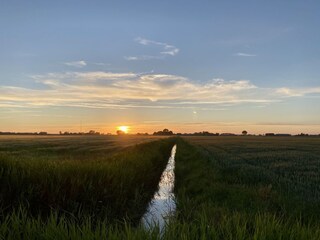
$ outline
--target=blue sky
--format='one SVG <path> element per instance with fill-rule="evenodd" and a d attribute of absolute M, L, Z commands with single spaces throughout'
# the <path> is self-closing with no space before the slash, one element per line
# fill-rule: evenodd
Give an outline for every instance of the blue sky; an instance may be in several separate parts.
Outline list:
<path fill-rule="evenodd" d="M 295 132 L 302 130 L 314 133 L 319 132 L 320 61 L 320 3 L 316 1 L 0 1 L 0 131 L 45 130 L 52 132 L 71 129 L 77 130 L 80 119 L 88 129 L 93 128 L 103 131 L 112 131 L 116 125 L 125 124 L 132 126 L 132 131 L 152 131 L 167 125 L 177 131 L 189 131 L 200 130 L 239 131 L 244 127 L 254 132 L 263 132 L 269 130 Z"/>

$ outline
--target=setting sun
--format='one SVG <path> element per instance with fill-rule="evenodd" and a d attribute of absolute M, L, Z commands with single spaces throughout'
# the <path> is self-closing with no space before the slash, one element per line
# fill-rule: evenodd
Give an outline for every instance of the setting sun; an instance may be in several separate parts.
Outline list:
<path fill-rule="evenodd" d="M 119 126 L 118 129 L 119 130 L 123 131 L 124 133 L 128 133 L 129 129 L 129 126 Z"/>

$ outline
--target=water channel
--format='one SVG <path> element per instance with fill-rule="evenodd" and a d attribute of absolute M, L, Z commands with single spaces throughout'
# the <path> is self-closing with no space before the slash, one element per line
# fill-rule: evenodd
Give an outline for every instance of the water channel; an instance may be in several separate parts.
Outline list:
<path fill-rule="evenodd" d="M 147 229 L 151 229 L 158 226 L 161 233 L 162 233 L 171 216 L 174 214 L 176 208 L 175 197 L 173 192 L 175 180 L 175 176 L 174 172 L 175 164 L 176 145 L 174 145 L 171 151 L 171 156 L 170 156 L 166 167 L 161 176 L 160 181 L 158 187 L 158 191 L 154 195 L 153 199 L 150 202 L 146 211 L 141 220 L 142 225 Z"/>

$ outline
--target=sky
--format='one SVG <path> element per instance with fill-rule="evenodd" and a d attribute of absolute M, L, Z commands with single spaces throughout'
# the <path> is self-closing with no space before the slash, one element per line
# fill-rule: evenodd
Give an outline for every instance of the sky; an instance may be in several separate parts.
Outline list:
<path fill-rule="evenodd" d="M 130 127 L 130 132 L 152 132 L 167 128 L 176 132 L 191 132 L 200 131 L 241 133 L 243 129 L 256 134 L 268 132 L 320 134 L 320 1 L 261 1 L 190 1 L 184 0 L 138 1 L 33 1 L 1 0 L 0 8 L 0 131 L 32 132 L 43 131 L 54 133 L 61 131 L 85 131 L 94 130 L 106 133 L 115 133 L 117 126 L 125 125 Z"/>

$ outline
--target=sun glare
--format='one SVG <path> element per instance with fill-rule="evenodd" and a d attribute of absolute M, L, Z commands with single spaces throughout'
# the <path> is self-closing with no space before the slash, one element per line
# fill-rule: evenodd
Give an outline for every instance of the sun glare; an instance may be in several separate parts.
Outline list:
<path fill-rule="evenodd" d="M 129 127 L 127 126 L 119 126 L 118 129 L 119 130 L 123 131 L 124 133 L 128 133 L 129 129 Z"/>

